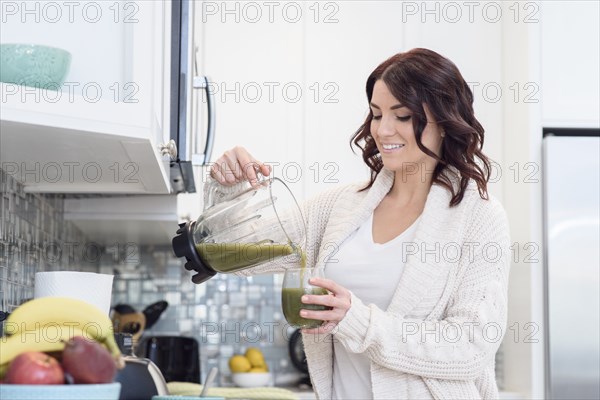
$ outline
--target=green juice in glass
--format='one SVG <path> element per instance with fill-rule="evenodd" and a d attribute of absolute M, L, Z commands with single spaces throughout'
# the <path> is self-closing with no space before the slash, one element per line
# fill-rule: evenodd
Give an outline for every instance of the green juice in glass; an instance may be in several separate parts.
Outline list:
<path fill-rule="evenodd" d="M 319 327 L 323 322 L 322 320 L 310 319 L 304 318 L 300 316 L 300 309 L 321 311 L 330 309 L 332 308 L 320 305 L 302 303 L 301 298 L 304 294 L 323 295 L 327 295 L 328 291 L 325 289 L 317 287 L 303 288 L 282 288 L 282 305 L 284 316 L 289 324 L 295 327 L 309 329 Z"/>
<path fill-rule="evenodd" d="M 309 329 L 318 327 L 324 324 L 322 320 L 304 318 L 300 316 L 301 309 L 320 311 L 329 310 L 333 308 L 327 306 L 312 304 L 306 304 L 301 301 L 302 296 L 306 294 L 311 295 L 327 295 L 328 291 L 323 288 L 310 285 L 308 282 L 311 277 L 320 275 L 315 275 L 316 270 L 312 268 L 306 268 L 306 254 L 300 249 L 300 268 L 293 268 L 286 270 L 284 280 L 282 291 L 282 306 L 284 315 L 287 321 L 291 326 Z"/>

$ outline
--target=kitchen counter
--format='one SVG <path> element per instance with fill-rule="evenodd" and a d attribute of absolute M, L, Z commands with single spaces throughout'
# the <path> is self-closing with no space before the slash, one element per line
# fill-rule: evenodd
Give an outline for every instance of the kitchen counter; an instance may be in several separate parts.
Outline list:
<path fill-rule="evenodd" d="M 292 400 L 297 398 L 302 400 L 315 399 L 313 391 L 301 390 L 296 387 L 292 388 L 283 385 L 278 387 L 264 387 L 250 388 L 228 387 L 212 387 L 208 389 L 208 396 L 221 397 L 232 399 L 255 399 L 259 400 L 270 399 L 287 399 Z M 202 390 L 202 385 L 196 383 L 184 382 L 169 382 L 167 384 L 170 395 L 195 396 Z"/>
<path fill-rule="evenodd" d="M 299 400 L 316 400 L 316 396 L 314 392 L 312 390 L 306 389 L 300 389 L 296 387 L 284 387 L 278 386 L 278 387 L 292 391 L 293 393 L 297 395 Z"/>

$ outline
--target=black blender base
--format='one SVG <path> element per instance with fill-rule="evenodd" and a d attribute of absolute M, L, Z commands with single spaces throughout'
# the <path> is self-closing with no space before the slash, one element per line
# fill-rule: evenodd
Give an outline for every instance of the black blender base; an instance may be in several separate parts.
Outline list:
<path fill-rule="evenodd" d="M 217 273 L 213 269 L 203 264 L 196 250 L 193 238 L 193 228 L 195 224 L 195 221 L 190 223 L 187 222 L 179 224 L 179 228 L 176 233 L 178 234 L 172 239 L 172 245 L 174 252 L 177 257 L 185 257 L 186 261 L 185 266 L 186 270 L 192 270 L 198 272 L 192 278 L 192 282 L 196 284 L 202 283 L 213 277 Z"/>
<path fill-rule="evenodd" d="M 191 279 L 194 284 L 200 284 L 208 280 L 213 277 L 216 273 L 211 275 L 204 272 L 200 272 L 194 275 L 193 275 Z"/>

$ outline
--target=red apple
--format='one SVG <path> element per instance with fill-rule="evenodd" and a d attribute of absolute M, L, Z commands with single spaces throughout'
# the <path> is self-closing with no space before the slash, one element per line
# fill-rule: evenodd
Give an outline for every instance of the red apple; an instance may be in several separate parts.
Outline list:
<path fill-rule="evenodd" d="M 113 382 L 116 372 L 116 365 L 115 361 L 108 350 L 100 344 L 92 340 L 77 336 L 70 339 L 65 346 L 62 357 L 62 364 L 64 369 L 73 379 L 74 383 L 78 384 L 85 383 L 109 383 Z"/>
<path fill-rule="evenodd" d="M 27 352 L 21 354 L 12 360 L 7 371 L 5 378 L 6 383 L 17 384 L 64 384 L 64 374 L 61 366 L 56 359 L 44 353 L 38 352 Z"/>

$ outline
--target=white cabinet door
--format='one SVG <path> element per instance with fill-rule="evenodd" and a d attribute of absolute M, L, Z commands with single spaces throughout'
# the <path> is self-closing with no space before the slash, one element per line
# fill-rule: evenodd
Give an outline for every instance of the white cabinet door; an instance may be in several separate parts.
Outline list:
<path fill-rule="evenodd" d="M 199 47 L 197 58 L 200 75 L 208 75 L 213 83 L 211 89 L 215 96 L 217 115 L 216 136 L 213 154 L 214 161 L 226 150 L 236 145 L 242 145 L 249 149 L 256 158 L 273 164 L 275 175 L 292 184 L 301 182 L 297 178 L 303 158 L 303 102 L 308 93 L 304 86 L 303 71 L 303 26 L 296 16 L 301 3 L 209 2 L 196 2 L 196 43 Z"/>
<path fill-rule="evenodd" d="M 598 20 L 600 5 L 597 1 L 543 1 L 541 5 L 542 61 L 541 65 L 542 79 L 542 112 L 544 127 L 595 128 L 600 127 L 600 34 Z"/>
<path fill-rule="evenodd" d="M 65 49 L 72 54 L 71 67 L 60 90 L 48 88 L 32 88 L 9 83 L 1 83 L 1 112 L 0 154 L 3 169 L 24 183 L 28 192 L 169 193 L 168 161 L 161 156 L 157 146 L 168 141 L 168 78 L 170 2 L 126 1 L 100 2 L 85 1 L 81 2 L 4 2 L 1 32 L 2 43 L 28 43 L 48 45 Z"/>

